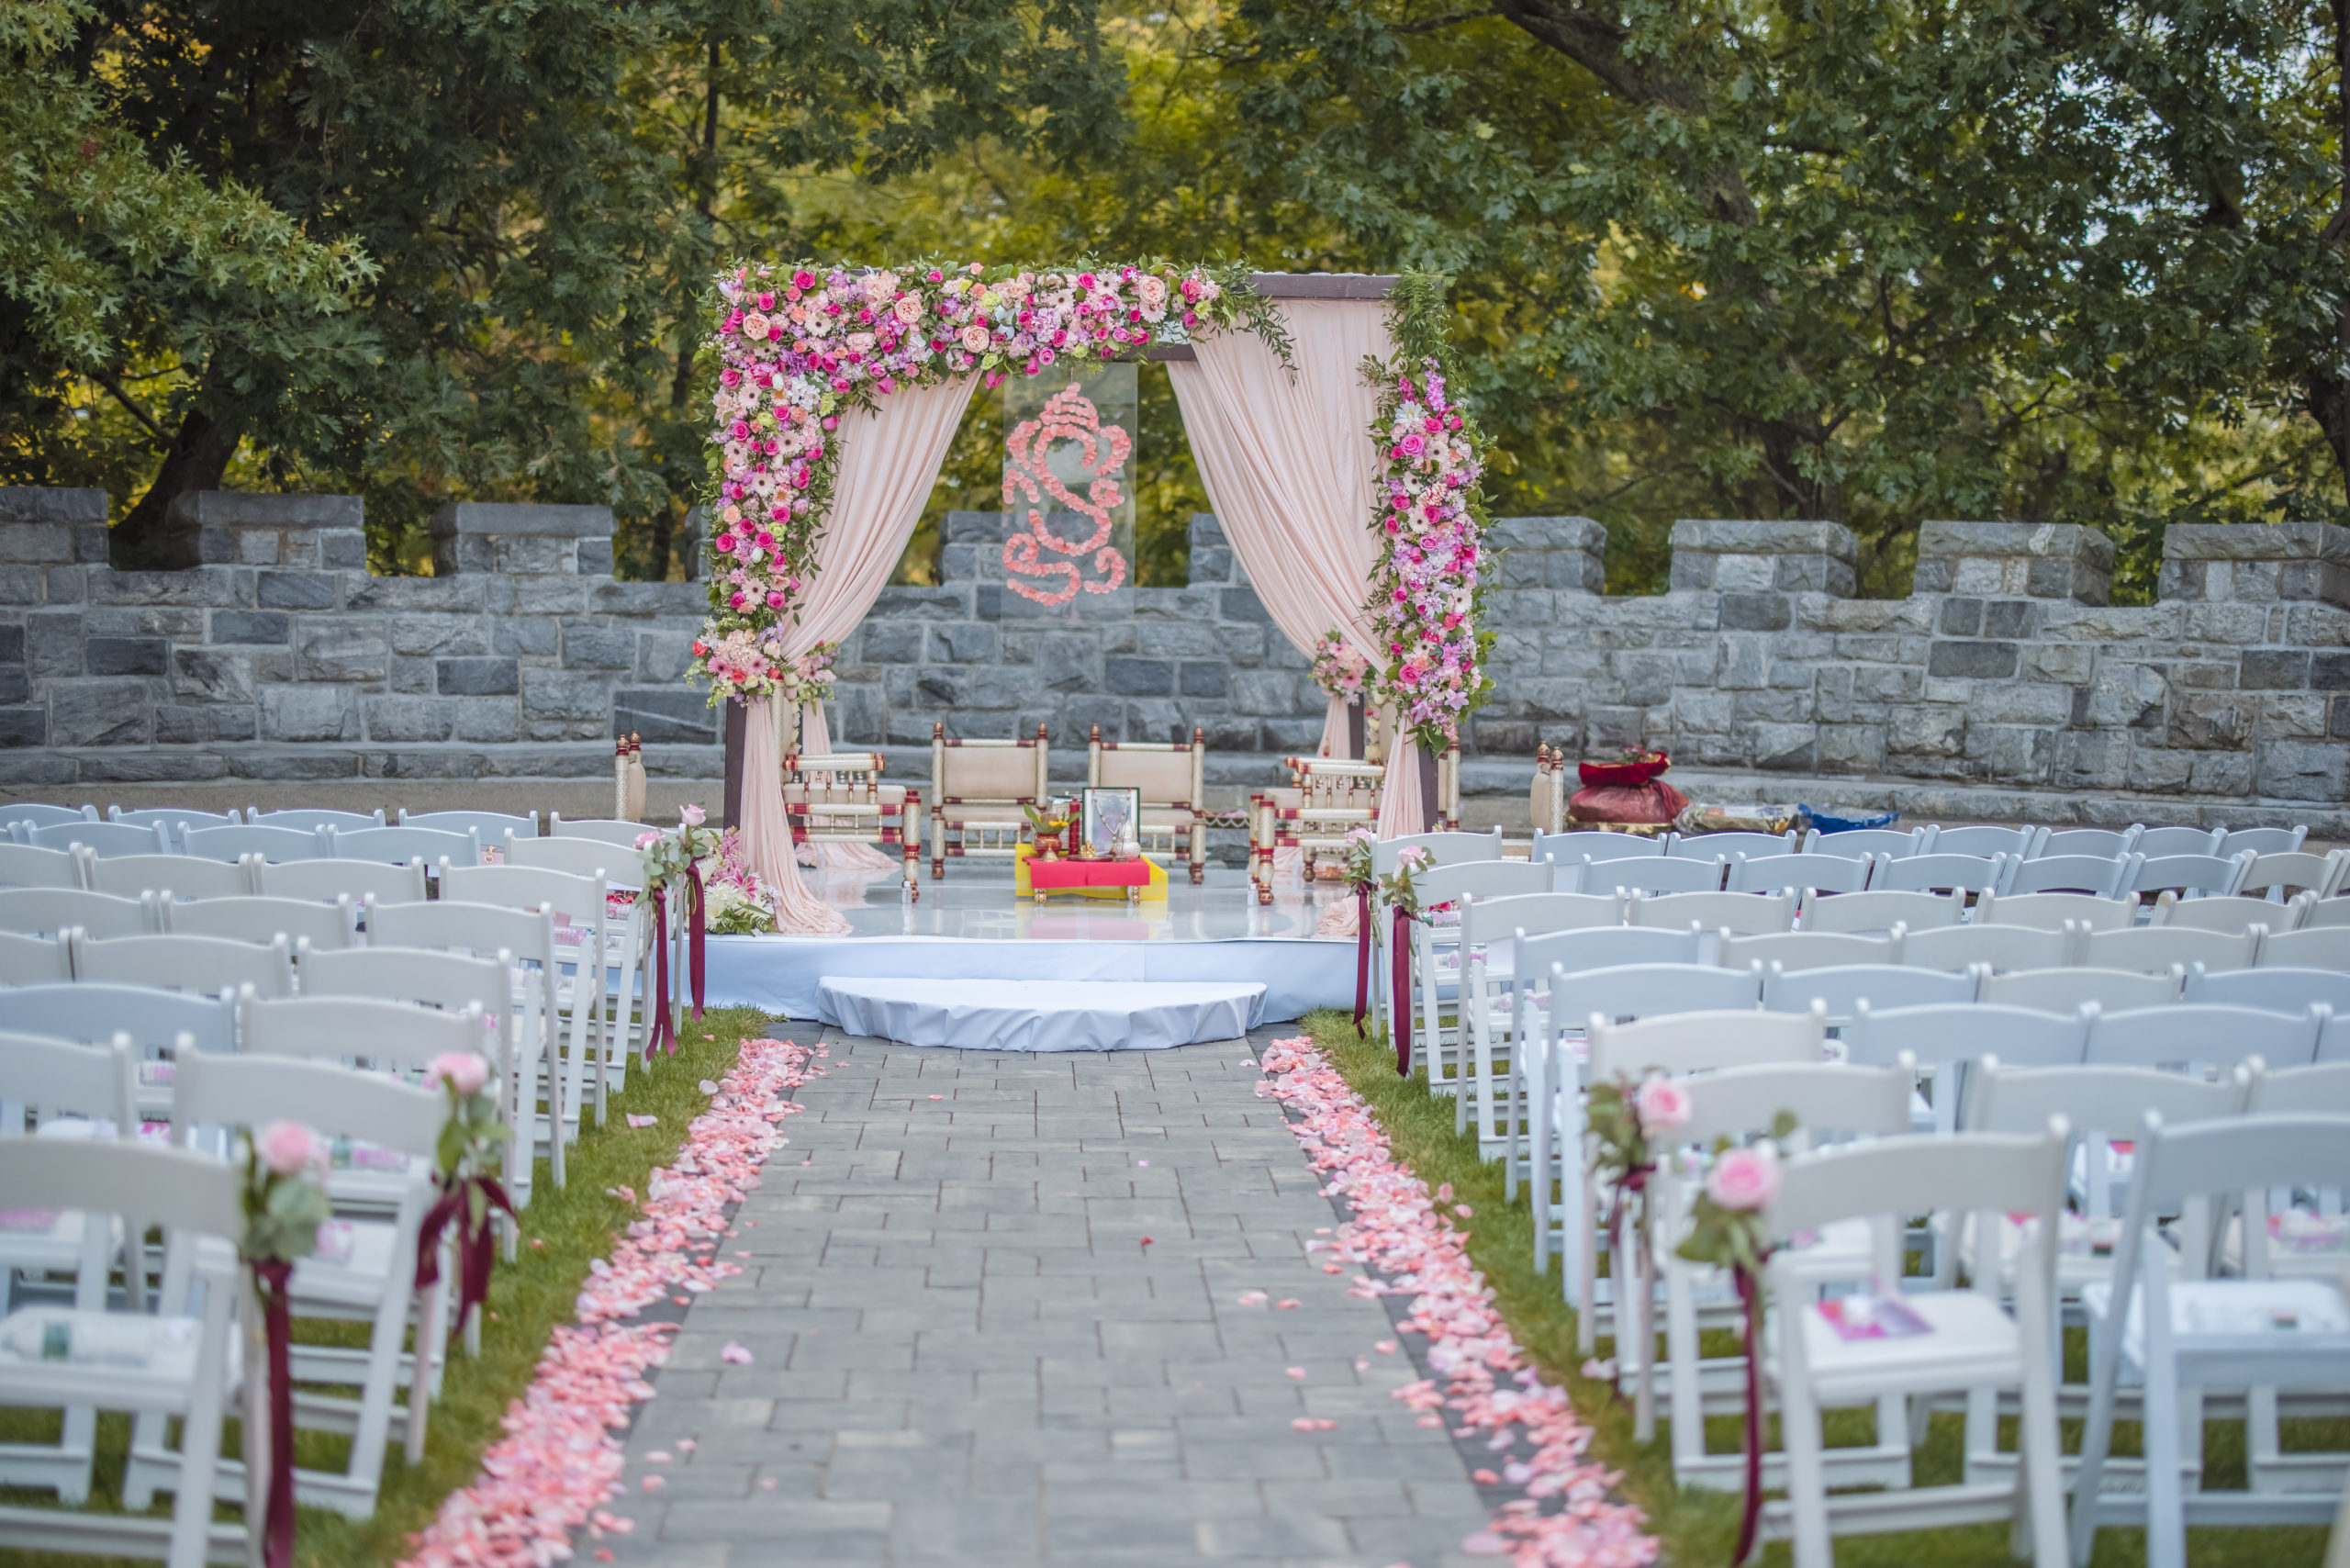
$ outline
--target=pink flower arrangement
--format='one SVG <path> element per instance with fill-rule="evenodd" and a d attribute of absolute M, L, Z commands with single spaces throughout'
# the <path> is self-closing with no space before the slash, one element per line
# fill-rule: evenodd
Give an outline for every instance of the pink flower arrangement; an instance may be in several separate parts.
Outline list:
<path fill-rule="evenodd" d="M 1335 627 L 1315 643 L 1313 656 L 1313 679 L 1327 693 L 1350 699 L 1362 694 L 1371 667 L 1370 658 L 1348 642 L 1342 633 Z"/>
<path fill-rule="evenodd" d="M 1482 442 L 1462 411 L 1449 402 L 1441 363 L 1428 358 L 1416 370 L 1398 375 L 1382 405 L 1379 428 L 1387 433 L 1376 525 L 1386 544 L 1369 600 L 1387 645 L 1385 688 L 1423 745 L 1434 749 L 1458 738 L 1460 722 L 1483 698 L 1491 681 L 1482 669 L 1474 614 L 1484 562 L 1476 499 L 1482 481 Z"/>
<path fill-rule="evenodd" d="M 325 1150 L 317 1134 L 306 1125 L 289 1121 L 272 1121 L 255 1134 L 254 1149 L 263 1166 L 274 1175 L 295 1177 L 325 1163 Z"/>
<path fill-rule="evenodd" d="M 1687 1126 L 1693 1115 L 1692 1103 L 1686 1089 L 1673 1079 L 1660 1076 L 1648 1079 L 1635 1093 L 1635 1105 L 1641 1126 L 1649 1132 L 1672 1131 Z"/>
<path fill-rule="evenodd" d="M 845 409 L 869 407 L 900 387 L 932 385 L 952 375 L 1037 375 L 1064 357 L 1109 359 L 1150 342 L 1231 328 L 1249 313 L 1250 299 L 1204 272 L 1156 262 L 1073 273 L 1017 267 L 828 268 L 740 264 L 718 275 L 718 318 L 709 343 L 720 366 L 711 405 L 711 478 L 702 501 L 712 530 L 706 548 L 711 613 L 695 652 L 716 698 L 760 695 L 765 689 L 738 678 L 743 666 L 712 662 L 734 633 L 763 633 L 787 622 L 813 562 L 813 548 L 831 500 L 839 454 L 826 439 Z M 1178 326 L 1166 320 L 1175 296 L 1186 302 Z"/>
<path fill-rule="evenodd" d="M 1768 1143 L 1726 1150 L 1716 1159 L 1706 1181 L 1706 1190 L 1716 1204 L 1726 1210 L 1748 1212 L 1764 1209 L 1775 1199 L 1780 1188 L 1780 1172 L 1774 1148 Z"/>
<path fill-rule="evenodd" d="M 1466 1552 L 1508 1556 L 1522 1568 L 1635 1568 L 1657 1562 L 1660 1549 L 1638 1509 L 1613 1498 L 1617 1474 L 1585 1459 L 1593 1430 L 1579 1419 L 1563 1388 L 1545 1381 L 1510 1333 L 1448 1211 L 1449 1190 L 1432 1195 L 1421 1180 L 1395 1159 L 1384 1130 L 1366 1103 L 1305 1037 L 1273 1041 L 1262 1057 L 1268 1081 L 1258 1091 L 1299 1114 L 1290 1125 L 1315 1170 L 1328 1177 L 1326 1194 L 1344 1198 L 1353 1214 L 1330 1243 L 1330 1256 L 1371 1270 L 1354 1279 L 1350 1294 L 1368 1298 L 1404 1294 L 1412 1299 L 1403 1329 L 1427 1337 L 1427 1363 L 1435 1375 L 1395 1391 L 1427 1426 L 1450 1426 L 1458 1438 L 1485 1435 L 1494 1451 L 1521 1454 L 1501 1464 L 1496 1480 L 1520 1494 L 1503 1505 L 1488 1528 L 1461 1542 Z"/>
<path fill-rule="evenodd" d="M 400 1568 L 538 1568 L 573 1557 L 571 1532 L 585 1527 L 592 1538 L 630 1533 L 633 1522 L 605 1506 L 620 1493 L 624 1454 L 621 1437 L 632 1406 L 654 1396 L 644 1373 L 662 1363 L 677 1324 L 628 1322 L 646 1306 L 676 1293 L 700 1294 L 742 1271 L 732 1262 L 696 1260 L 691 1249 L 722 1234 L 726 1208 L 740 1200 L 779 1140 L 774 1126 L 801 1107 L 777 1095 L 804 1083 L 810 1051 L 789 1041 L 746 1041 L 705 1112 L 694 1119 L 676 1165 L 654 1171 L 637 1217 L 609 1260 L 596 1261 L 576 1303 L 577 1327 L 558 1327 L 527 1392 L 505 1414 L 505 1436 L 485 1451 L 476 1481 L 449 1495 Z M 635 1193 L 613 1188 L 613 1193 L 636 1205 Z"/>
<path fill-rule="evenodd" d="M 479 1092 L 487 1083 L 489 1074 L 489 1063 L 478 1052 L 453 1051 L 440 1054 L 431 1059 L 426 1068 L 425 1081 L 430 1086 L 449 1085 L 461 1096 L 468 1096 Z"/>

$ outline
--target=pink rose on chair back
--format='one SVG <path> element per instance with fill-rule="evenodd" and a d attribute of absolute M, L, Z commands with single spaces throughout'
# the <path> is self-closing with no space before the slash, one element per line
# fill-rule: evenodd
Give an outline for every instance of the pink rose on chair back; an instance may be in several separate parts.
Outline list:
<path fill-rule="evenodd" d="M 425 1076 L 427 1083 L 435 1086 L 446 1083 L 453 1086 L 460 1095 L 470 1095 L 481 1090 L 487 1082 L 489 1070 L 487 1060 L 477 1053 L 463 1051 L 443 1052 L 433 1058 L 428 1065 Z"/>
<path fill-rule="evenodd" d="M 322 1152 L 318 1136 L 307 1125 L 287 1121 L 274 1121 L 264 1126 L 255 1137 L 255 1148 L 263 1165 L 274 1173 L 283 1176 L 297 1175 L 322 1160 Z"/>
<path fill-rule="evenodd" d="M 1635 1108 L 1643 1129 L 1651 1132 L 1670 1131 L 1686 1126 L 1692 1117 L 1692 1106 L 1685 1088 L 1671 1078 L 1652 1077 L 1641 1084 L 1635 1100 Z"/>
<path fill-rule="evenodd" d="M 1707 1194 L 1723 1209 L 1751 1211 L 1765 1207 L 1778 1195 L 1781 1181 L 1776 1154 L 1767 1144 L 1726 1151 L 1716 1161 L 1705 1185 Z"/>

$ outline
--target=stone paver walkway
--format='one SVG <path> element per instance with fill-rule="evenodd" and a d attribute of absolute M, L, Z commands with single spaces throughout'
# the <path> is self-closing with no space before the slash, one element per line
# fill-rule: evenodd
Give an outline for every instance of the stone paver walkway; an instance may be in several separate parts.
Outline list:
<path fill-rule="evenodd" d="M 813 1080 L 725 1249 L 746 1271 L 697 1300 L 629 1443 L 625 1491 L 610 1507 L 636 1520 L 632 1535 L 605 1540 L 619 1562 L 691 1568 L 811 1563 L 910 1568 L 1218 1564 L 1439 1568 L 1488 1517 L 1447 1433 L 1422 1428 L 1390 1391 L 1416 1375 L 1407 1355 L 1373 1350 L 1396 1337 L 1382 1305 L 1351 1297 L 1304 1244 L 1335 1216 L 1241 1042 L 1149 1053 L 997 1056 L 832 1038 L 828 1075 Z M 1302 1416 L 1334 1418 L 1331 1431 L 1294 1431 Z M 722 1359 L 729 1340 L 752 1352 L 748 1365 Z"/>

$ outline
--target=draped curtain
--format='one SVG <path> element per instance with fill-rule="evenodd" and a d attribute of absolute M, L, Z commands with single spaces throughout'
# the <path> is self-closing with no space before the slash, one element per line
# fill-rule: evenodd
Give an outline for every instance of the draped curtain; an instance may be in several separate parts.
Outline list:
<path fill-rule="evenodd" d="M 856 629 L 896 566 L 925 504 L 951 441 L 978 383 L 977 376 L 957 375 L 933 385 L 887 393 L 874 410 L 853 409 L 842 415 L 835 436 L 840 454 L 829 518 L 815 544 L 815 572 L 799 594 L 798 619 L 784 629 L 785 652 L 795 658 L 821 643 L 841 641 Z M 781 792 L 784 713 L 776 702 L 762 698 L 749 704 L 744 745 L 742 839 L 747 863 L 778 893 L 778 929 L 788 934 L 824 935 L 847 930 L 847 922 L 807 890 L 796 863 Z"/>
<path fill-rule="evenodd" d="M 1380 665 L 1382 644 L 1364 603 L 1382 544 L 1371 527 L 1377 465 L 1370 433 L 1382 389 L 1362 374 L 1366 357 L 1384 363 L 1393 353 L 1383 300 L 1278 301 L 1293 345 L 1292 367 L 1253 333 L 1228 330 L 1198 342 L 1193 363 L 1170 362 L 1169 370 L 1204 488 L 1231 543 L 1277 628 L 1303 652 L 1334 626 L 1357 649 Z M 1426 827 L 1416 747 L 1404 733 L 1391 745 L 1377 829 L 1382 838 L 1418 833 Z M 1348 751 L 1343 705 L 1333 700 L 1326 711 L 1323 749 L 1334 756 Z"/>

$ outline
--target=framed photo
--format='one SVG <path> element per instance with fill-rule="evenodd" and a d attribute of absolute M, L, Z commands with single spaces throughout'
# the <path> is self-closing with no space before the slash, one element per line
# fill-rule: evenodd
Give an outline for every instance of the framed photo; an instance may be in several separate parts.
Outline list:
<path fill-rule="evenodd" d="M 1082 846 L 1089 857 L 1110 858 L 1118 855 L 1120 846 L 1130 835 L 1137 834 L 1141 805 L 1138 787 L 1091 787 L 1082 790 L 1080 829 Z"/>

